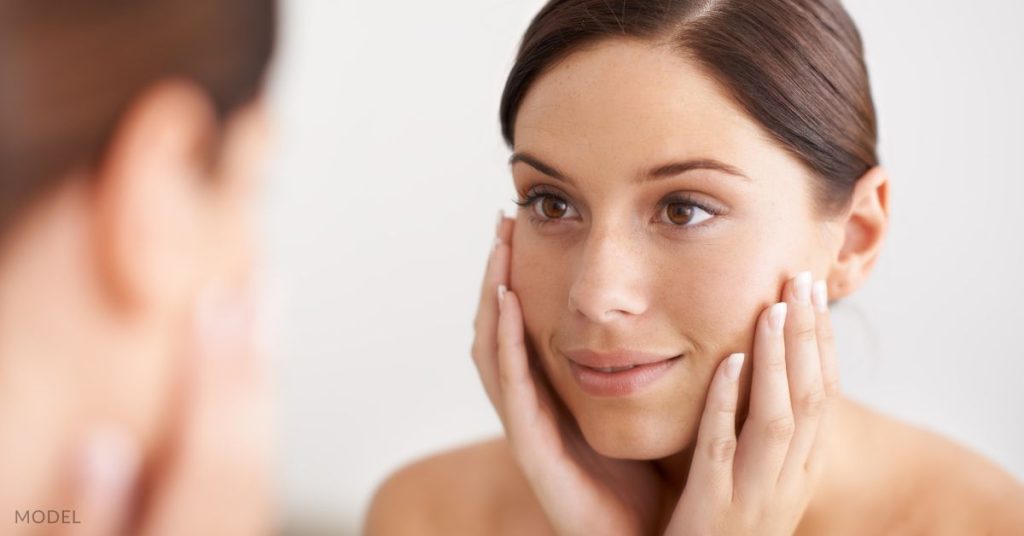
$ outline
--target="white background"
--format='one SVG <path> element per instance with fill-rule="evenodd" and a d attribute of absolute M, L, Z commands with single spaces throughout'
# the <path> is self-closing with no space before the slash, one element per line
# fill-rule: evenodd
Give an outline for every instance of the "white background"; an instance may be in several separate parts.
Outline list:
<path fill-rule="evenodd" d="M 335 534 L 357 533 L 372 490 L 387 473 L 415 457 L 501 432 L 468 355 L 478 287 L 498 208 L 511 206 L 513 194 L 497 120 L 498 100 L 521 33 L 542 2 L 538 0 L 357 1 L 293 0 L 284 6 L 283 37 L 271 93 L 279 128 L 264 208 L 269 273 L 278 293 L 282 497 L 291 534 L 319 525 Z M 942 432 L 986 454 L 1024 480 L 1024 351 L 1021 346 L 1024 260 L 1024 173 L 1019 155 L 1024 147 L 1024 34 L 1019 27 L 1024 4 L 1003 0 L 847 1 L 864 37 L 880 121 L 881 155 L 892 176 L 892 226 L 884 254 L 868 286 L 835 310 L 844 384 L 849 394 L 886 412 Z"/>

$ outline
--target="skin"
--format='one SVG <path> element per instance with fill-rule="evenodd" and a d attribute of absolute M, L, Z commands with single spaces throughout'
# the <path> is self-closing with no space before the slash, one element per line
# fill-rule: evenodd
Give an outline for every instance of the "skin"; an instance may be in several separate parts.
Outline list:
<path fill-rule="evenodd" d="M 219 127 L 209 97 L 190 82 L 164 79 L 140 93 L 120 119 L 99 166 L 70 170 L 59 186 L 32 205 L 7 233 L 0 259 L 0 428 L 0 479 L 18 486 L 0 486 L 3 534 L 65 533 L 78 535 L 143 534 L 261 534 L 272 528 L 268 398 L 266 380 L 252 336 L 252 302 L 248 292 L 252 251 L 249 212 L 256 185 L 253 179 L 268 132 L 262 103 L 257 99 L 236 111 Z M 75 510 L 76 525 L 16 525 L 10 512 L 25 509 Z M 228 503 L 245 505 L 247 516 L 220 516 Z"/>
<path fill-rule="evenodd" d="M 1022 487 L 999 468 L 942 438 L 881 416 L 841 396 L 827 309 L 811 305 L 792 278 L 805 270 L 834 298 L 846 297 L 864 283 L 879 253 L 888 221 L 888 179 L 883 169 L 871 169 L 855 186 L 849 206 L 834 215 L 819 212 L 811 189 L 814 179 L 801 163 L 776 144 L 700 68 L 664 45 L 611 39 L 572 54 L 542 75 L 527 93 L 516 120 L 512 176 L 524 206 L 513 221 L 501 220 L 481 295 L 472 357 L 505 429 L 505 437 L 411 463 L 384 482 L 370 505 L 367 534 L 489 533 L 592 534 L 1014 534 L 1024 530 Z M 592 398 L 575 385 L 562 352 L 580 348 L 604 351 L 620 348 L 683 356 L 669 374 L 629 397 Z M 682 191 L 719 214 L 694 213 L 692 227 L 681 228 L 666 217 L 665 200 Z M 709 168 L 652 175 L 667 163 L 695 160 L 723 162 L 747 178 Z M 748 356 L 738 381 L 724 375 L 724 359 L 736 351 Z M 773 330 L 766 319 L 772 303 L 786 302 L 785 328 Z M 528 199 L 537 188 L 559 200 Z"/>

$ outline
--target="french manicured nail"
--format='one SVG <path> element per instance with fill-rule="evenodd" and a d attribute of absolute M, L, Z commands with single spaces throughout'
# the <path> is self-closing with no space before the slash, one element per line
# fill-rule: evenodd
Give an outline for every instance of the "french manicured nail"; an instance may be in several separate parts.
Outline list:
<path fill-rule="evenodd" d="M 138 471 L 140 459 L 138 449 L 125 434 L 111 430 L 96 430 L 87 441 L 81 454 L 81 476 L 86 491 L 103 499 L 119 497 L 130 489 Z"/>
<path fill-rule="evenodd" d="M 498 298 L 499 306 L 502 305 L 507 291 L 506 285 L 502 284 L 498 286 L 497 293 Z"/>
<path fill-rule="evenodd" d="M 826 283 L 823 279 L 814 283 L 812 293 L 814 306 L 817 312 L 822 313 L 826 312 L 828 309 L 828 295 Z"/>
<path fill-rule="evenodd" d="M 725 366 L 725 374 L 728 379 L 734 381 L 738 379 L 746 355 L 742 353 L 733 353 L 727 358 Z"/>
<path fill-rule="evenodd" d="M 499 235 L 504 218 L 504 213 L 503 209 L 499 209 L 497 217 L 495 232 L 496 235 Z"/>
<path fill-rule="evenodd" d="M 779 302 L 772 306 L 769 313 L 769 320 L 772 328 L 776 333 L 781 332 L 784 326 L 787 313 L 787 306 L 786 302 Z"/>
<path fill-rule="evenodd" d="M 493 242 L 492 251 L 491 249 L 492 254 L 501 246 L 503 242 L 499 236 L 496 236 Z"/>
<path fill-rule="evenodd" d="M 812 275 L 809 271 L 805 271 L 798 274 L 794 279 L 794 295 L 797 302 L 803 304 L 810 304 L 811 300 Z"/>

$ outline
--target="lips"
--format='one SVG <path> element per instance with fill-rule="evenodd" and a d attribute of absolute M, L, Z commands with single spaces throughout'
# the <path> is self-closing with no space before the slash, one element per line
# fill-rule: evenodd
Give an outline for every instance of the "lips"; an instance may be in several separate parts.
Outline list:
<path fill-rule="evenodd" d="M 681 355 L 664 355 L 631 351 L 618 351 L 603 353 L 585 350 L 563 352 L 568 359 L 572 376 L 581 390 L 592 396 L 601 397 L 627 396 L 637 393 L 663 376 L 680 360 Z"/>
<path fill-rule="evenodd" d="M 626 369 L 640 365 L 647 365 L 678 357 L 678 354 L 659 354 L 626 350 L 618 350 L 610 352 L 598 352 L 584 349 L 562 352 L 566 357 L 577 364 L 594 369 L 609 371 L 613 369 Z"/>

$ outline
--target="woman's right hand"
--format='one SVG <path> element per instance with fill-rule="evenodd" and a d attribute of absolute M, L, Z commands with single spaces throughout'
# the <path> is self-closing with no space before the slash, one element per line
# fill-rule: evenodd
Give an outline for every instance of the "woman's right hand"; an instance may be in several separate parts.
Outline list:
<path fill-rule="evenodd" d="M 169 435 L 149 472 L 143 470 L 139 448 L 125 435 L 115 430 L 97 432 L 85 448 L 75 509 L 77 524 L 67 524 L 66 536 L 111 536 L 130 533 L 147 536 L 202 535 L 253 536 L 273 533 L 276 523 L 272 482 L 272 390 L 264 353 L 255 330 L 253 297 L 244 291 L 208 293 L 197 309 L 193 342 L 186 358 L 187 371 L 175 402 L 176 416 Z"/>
<path fill-rule="evenodd" d="M 485 389 L 502 422 L 510 449 L 556 532 L 560 535 L 636 535 L 652 533 L 662 520 L 662 499 L 660 479 L 650 462 L 607 458 L 594 451 L 584 439 L 575 422 L 551 391 L 538 364 L 531 365 L 525 339 L 520 303 L 515 293 L 508 289 L 511 253 L 511 238 L 515 221 L 500 216 L 495 244 L 489 259 L 476 318 L 472 355 Z"/>

